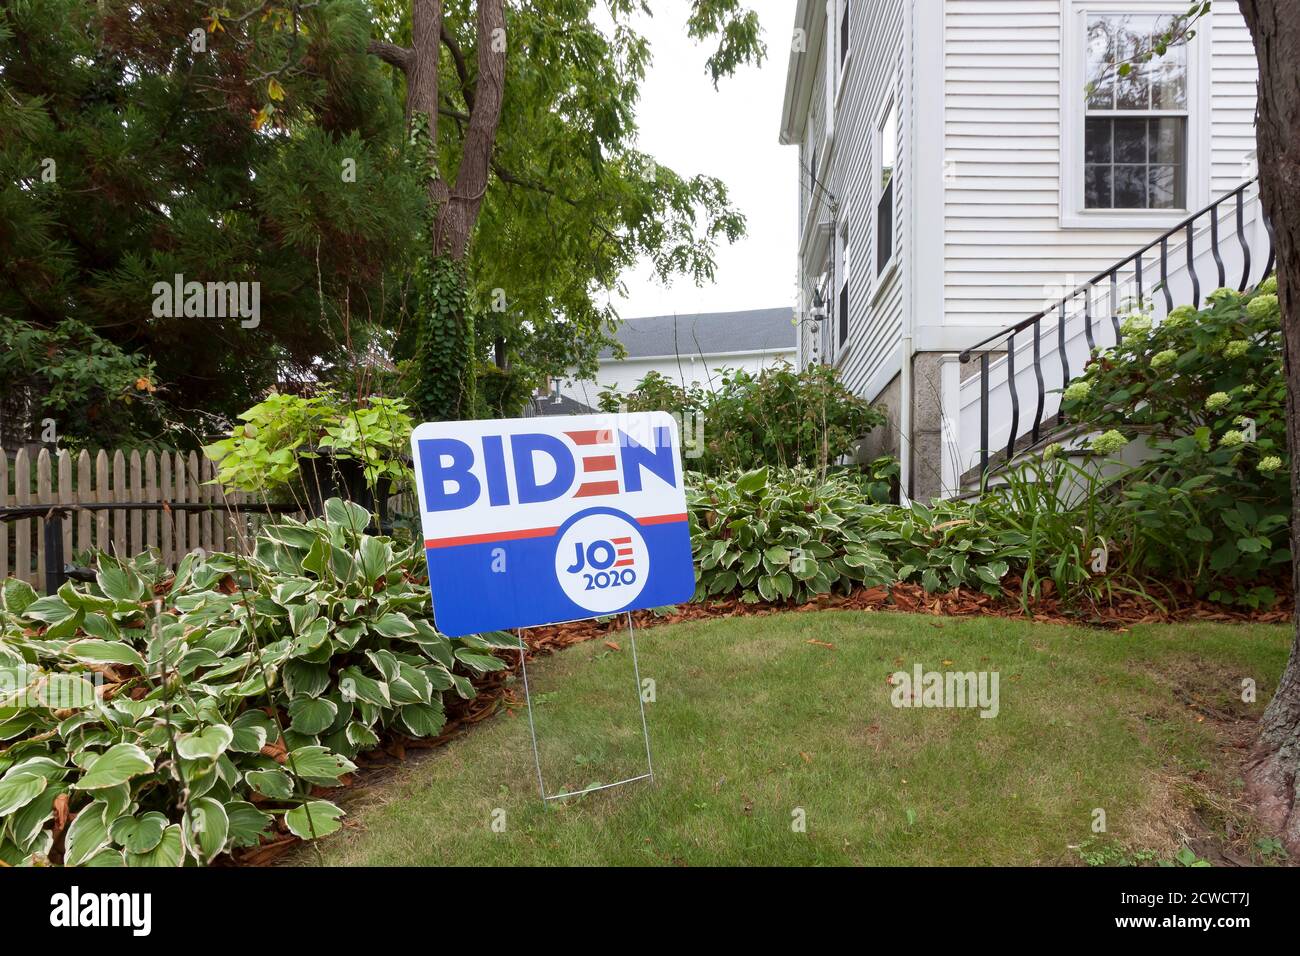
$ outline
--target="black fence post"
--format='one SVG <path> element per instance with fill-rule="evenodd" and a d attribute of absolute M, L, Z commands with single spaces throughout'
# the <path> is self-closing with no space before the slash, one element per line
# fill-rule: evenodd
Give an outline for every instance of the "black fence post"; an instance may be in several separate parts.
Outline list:
<path fill-rule="evenodd" d="M 47 595 L 55 594 L 66 580 L 65 559 L 63 549 L 62 514 L 51 510 L 43 518 L 45 591 Z"/>

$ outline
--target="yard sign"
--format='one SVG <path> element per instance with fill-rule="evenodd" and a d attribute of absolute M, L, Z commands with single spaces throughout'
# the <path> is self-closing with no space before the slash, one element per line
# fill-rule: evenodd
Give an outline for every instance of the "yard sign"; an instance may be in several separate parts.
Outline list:
<path fill-rule="evenodd" d="M 568 621 L 688 601 L 695 589 L 678 435 L 674 419 L 664 411 L 504 420 L 422 423 L 412 433 L 412 448 L 436 626 L 450 636 Z"/>

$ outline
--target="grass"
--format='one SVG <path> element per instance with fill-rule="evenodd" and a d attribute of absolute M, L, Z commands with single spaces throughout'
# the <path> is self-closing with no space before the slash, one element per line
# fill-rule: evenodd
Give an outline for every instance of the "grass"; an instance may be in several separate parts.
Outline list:
<path fill-rule="evenodd" d="M 1290 641 L 1286 627 L 1204 624 L 1143 626 L 1117 633 L 992 618 L 966 619 L 832 611 L 715 620 L 642 630 L 638 641 L 642 677 L 654 680 L 655 702 L 647 704 L 656 780 L 542 805 L 523 706 L 412 762 L 387 779 L 345 795 L 348 827 L 321 844 L 324 863 L 349 865 L 626 864 L 734 865 L 888 864 L 976 865 L 1053 864 L 1171 857 L 1192 833 L 1235 821 L 1236 755 L 1229 738 L 1244 733 L 1281 673 Z M 568 649 L 529 668 L 549 793 L 640 773 L 646 765 L 627 646 L 615 650 L 598 641 Z M 927 670 L 998 671 L 1001 711 L 985 720 L 975 710 L 894 708 L 888 676 L 918 662 Z M 1261 698 L 1251 705 L 1240 700 L 1242 677 L 1256 680 Z M 1105 810 L 1107 831 L 1093 833 L 1094 809 Z M 293 862 L 314 863 L 316 854 L 304 850 Z"/>

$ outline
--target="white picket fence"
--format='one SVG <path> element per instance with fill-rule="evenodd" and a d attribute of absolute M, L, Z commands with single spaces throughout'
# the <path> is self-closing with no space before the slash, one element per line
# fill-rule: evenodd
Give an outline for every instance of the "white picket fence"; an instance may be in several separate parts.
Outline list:
<path fill-rule="evenodd" d="M 254 497 L 245 493 L 231 494 L 208 482 L 215 476 L 215 465 L 195 452 L 107 451 L 72 453 L 42 449 L 33 457 L 23 448 L 11 458 L 0 449 L 0 509 L 16 505 L 95 503 L 211 503 L 217 506 L 209 511 L 153 509 L 74 511 L 61 518 L 64 561 L 71 562 L 77 553 L 99 550 L 127 558 L 150 548 L 158 549 L 165 564 L 174 568 L 185 554 L 201 548 L 207 551 L 241 550 L 256 526 L 269 520 Z M 0 521 L 0 577 L 15 576 L 45 591 L 45 545 L 41 515 Z"/>

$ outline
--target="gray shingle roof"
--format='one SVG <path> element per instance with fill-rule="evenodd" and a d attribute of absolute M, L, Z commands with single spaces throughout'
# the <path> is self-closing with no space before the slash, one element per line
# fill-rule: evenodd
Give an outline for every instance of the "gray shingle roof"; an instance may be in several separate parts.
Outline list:
<path fill-rule="evenodd" d="M 537 397 L 531 400 L 524 412 L 524 417 L 581 415 L 595 413 L 597 410 L 573 398 L 560 394 Z"/>
<path fill-rule="evenodd" d="M 793 309 L 786 307 L 730 312 L 658 316 L 628 319 L 620 324 L 615 334 L 627 351 L 627 357 L 634 358 L 754 351 L 786 351 L 796 348 L 796 328 L 793 323 Z M 611 352 L 607 349 L 600 353 L 600 358 L 611 358 Z"/>

